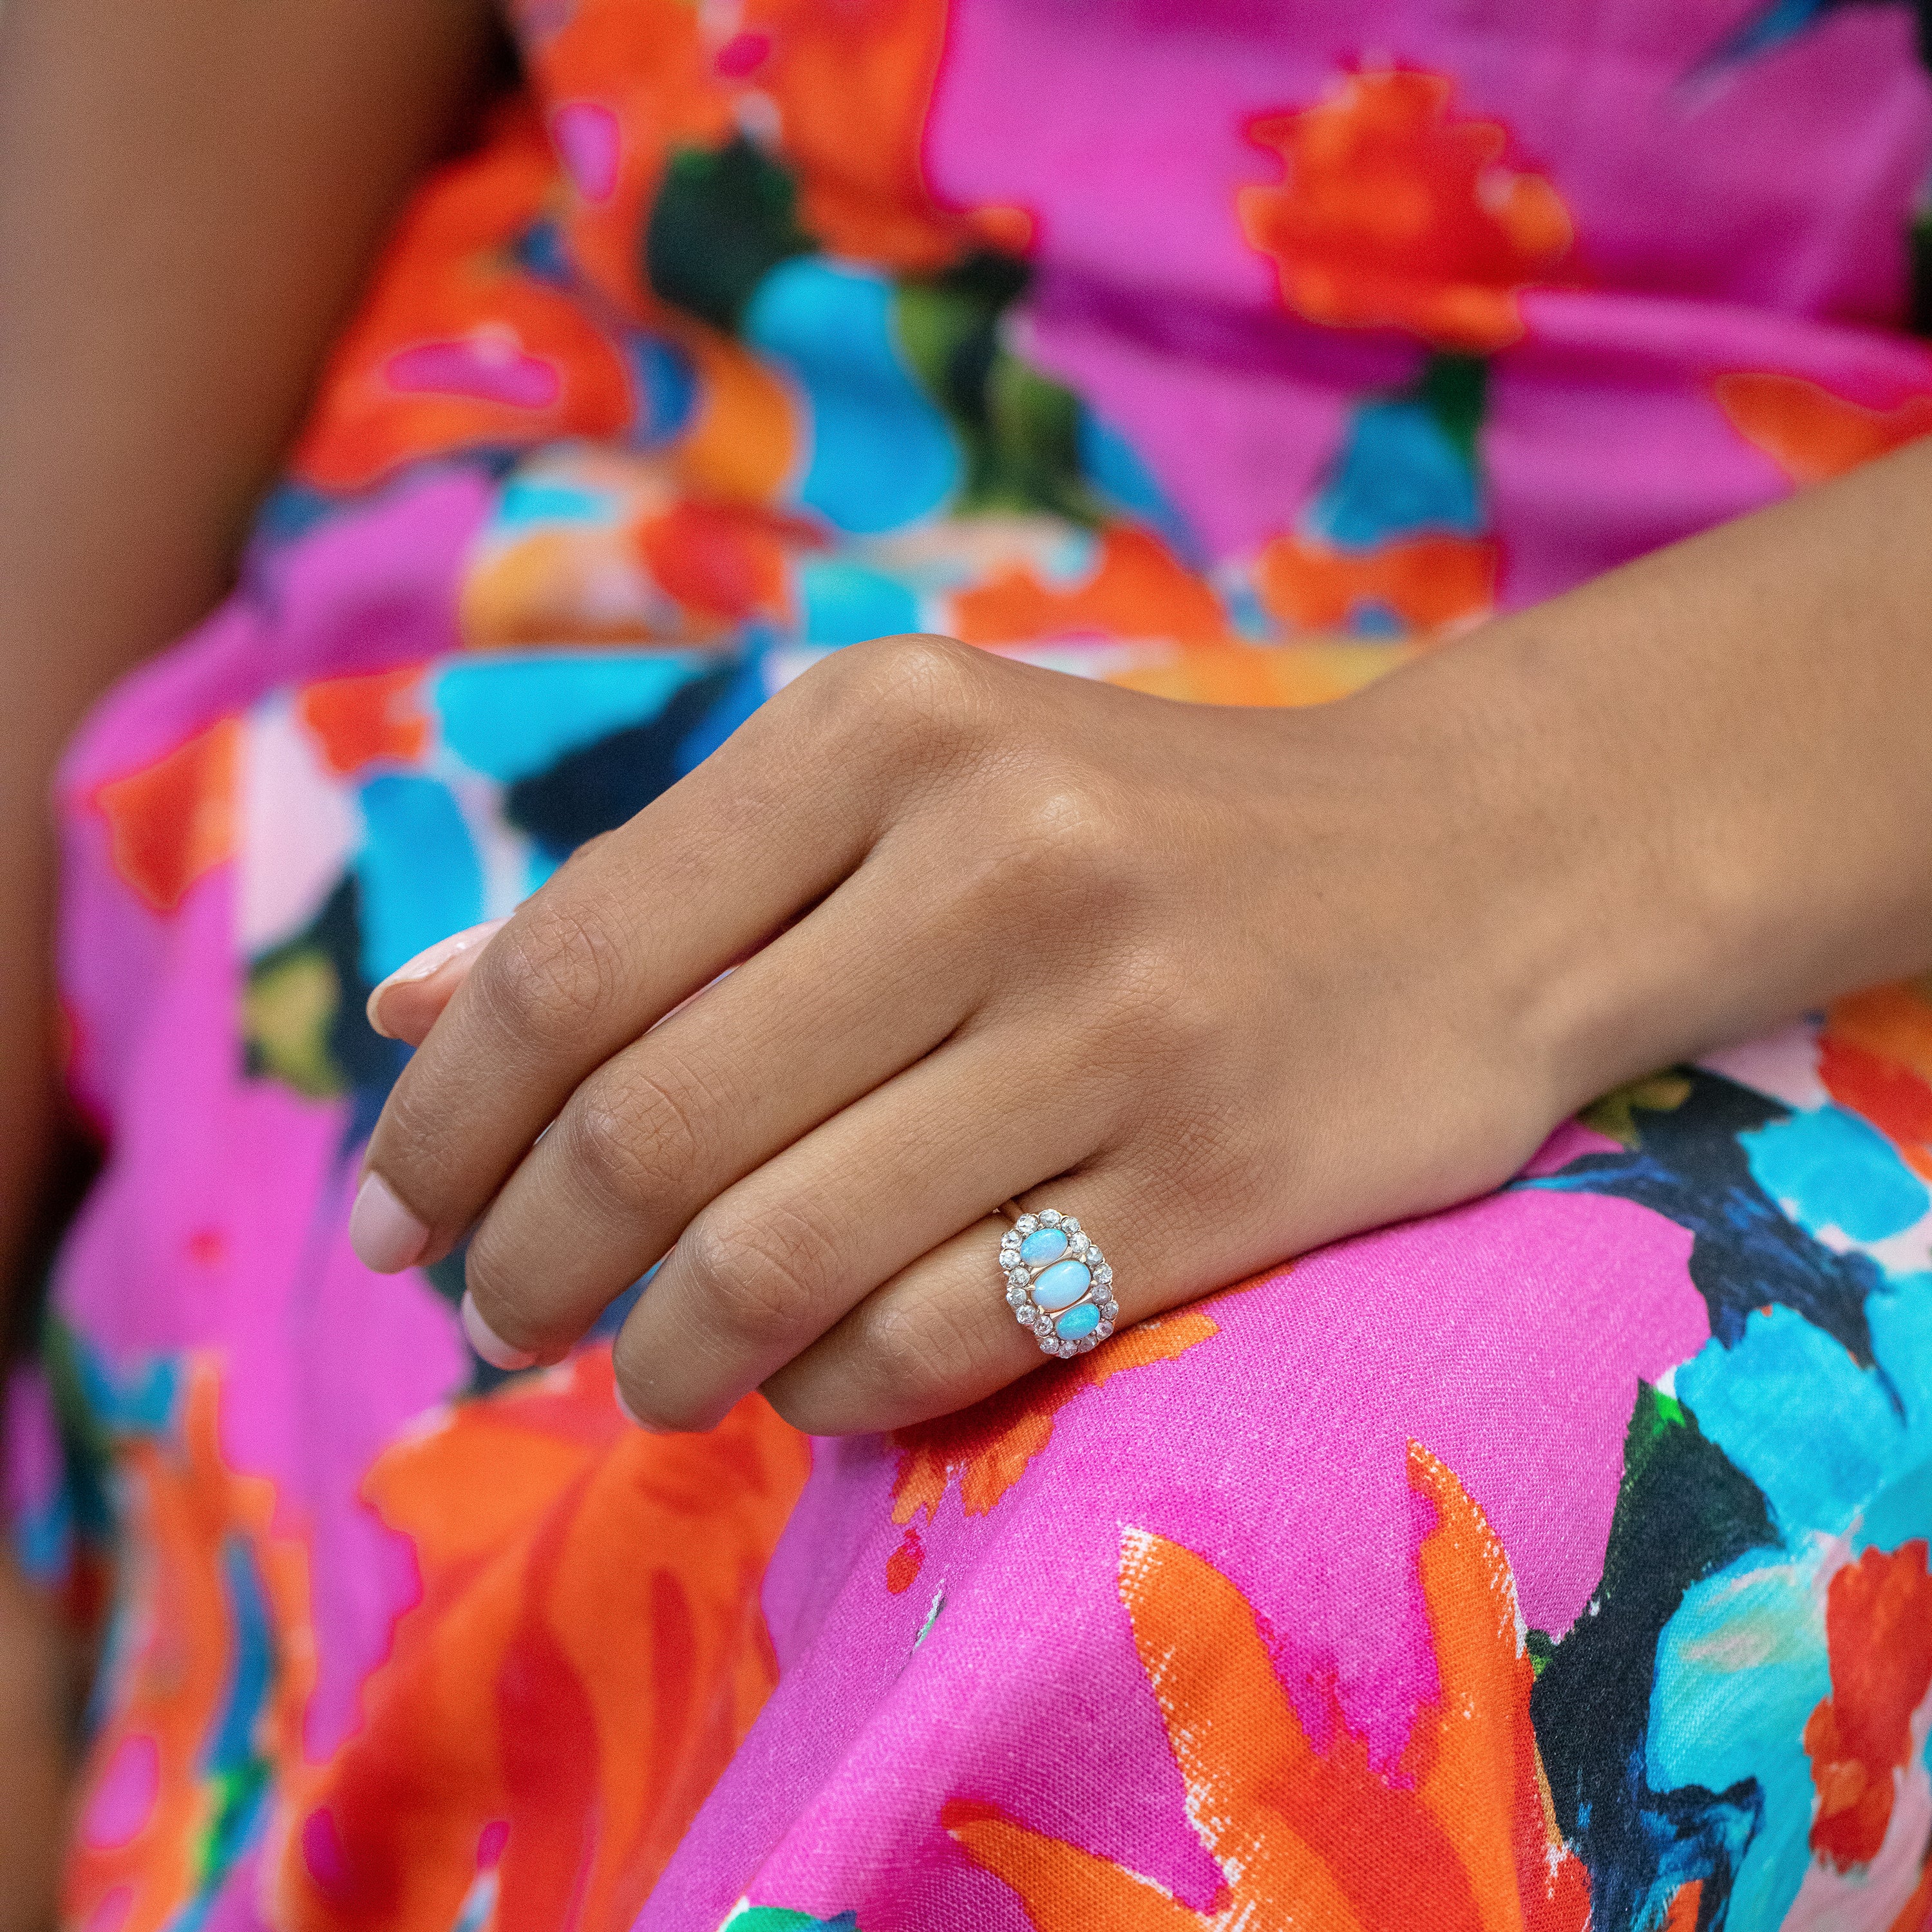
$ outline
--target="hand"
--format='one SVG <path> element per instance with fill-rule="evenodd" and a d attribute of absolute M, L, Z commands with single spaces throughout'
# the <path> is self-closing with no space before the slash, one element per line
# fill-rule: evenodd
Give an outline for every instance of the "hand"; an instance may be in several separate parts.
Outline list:
<path fill-rule="evenodd" d="M 1478 722 L 1365 698 L 1300 714 L 1188 707 L 1024 666 L 942 640 L 913 638 L 847 649 L 782 692 L 706 763 L 623 827 L 592 843 L 504 926 L 379 988 L 370 1009 L 387 1029 L 421 1043 L 374 1132 L 354 1230 L 367 1261 L 392 1269 L 440 1256 L 476 1224 L 466 1260 L 472 1337 L 505 1366 L 557 1358 L 660 1255 L 668 1257 L 615 1343 L 620 1388 L 647 1426 L 705 1428 L 754 1385 L 813 1432 L 889 1428 L 970 1403 L 1042 1362 L 1002 1295 L 994 1209 L 1011 1197 L 1076 1215 L 1105 1250 L 1124 1324 L 1337 1235 L 1453 1202 L 1503 1180 L 1588 1089 L 1562 1062 L 1557 945 L 1566 862 L 1531 786 L 1509 778 Z"/>

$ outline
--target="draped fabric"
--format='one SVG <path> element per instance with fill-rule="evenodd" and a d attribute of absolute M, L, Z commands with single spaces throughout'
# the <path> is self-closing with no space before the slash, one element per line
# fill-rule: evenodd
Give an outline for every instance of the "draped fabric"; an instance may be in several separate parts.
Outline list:
<path fill-rule="evenodd" d="M 514 11 L 524 80 L 401 218 L 223 610 L 99 707 L 64 769 L 65 1072 L 107 1160 L 58 1263 L 40 1362 L 9 1404 L 10 1522 L 20 1551 L 102 1643 L 65 1915 L 86 1932 L 1921 1932 L 1932 1920 L 1932 989 L 1896 986 L 1605 1098 L 1490 1198 L 1313 1254 L 1047 1366 L 976 1409 L 886 1438 L 806 1442 L 754 1396 L 710 1437 L 646 1437 L 614 1406 L 608 1317 L 566 1365 L 504 1377 L 470 1354 L 454 1318 L 461 1262 L 377 1278 L 344 1236 L 358 1155 L 403 1057 L 362 1017 L 369 987 L 427 943 L 515 905 L 580 844 L 676 782 L 783 681 L 846 643 L 917 628 L 1167 696 L 1244 705 L 1322 702 L 1479 623 L 1932 429 L 1932 354 L 1912 335 L 1917 193 L 1932 164 L 1932 104 L 1909 9 L 1879 0 L 528 0 Z"/>

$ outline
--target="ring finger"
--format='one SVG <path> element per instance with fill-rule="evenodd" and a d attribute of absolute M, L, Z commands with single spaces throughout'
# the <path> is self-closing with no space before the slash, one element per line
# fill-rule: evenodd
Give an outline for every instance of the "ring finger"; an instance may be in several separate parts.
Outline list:
<path fill-rule="evenodd" d="M 722 1195 L 694 1220 L 628 1317 L 615 1348 L 620 1384 L 634 1414 L 656 1426 L 702 1428 L 814 1341 L 874 1289 L 986 1216 L 990 1207 L 1043 1173 L 1058 1173 L 1087 1156 L 1106 1124 L 1097 1120 L 1095 1096 L 1076 1076 L 1042 1082 L 1013 1105 L 1011 1048 L 997 1030 L 967 1034 L 837 1115 Z"/>
<path fill-rule="evenodd" d="M 764 1383 L 764 1392 L 788 1420 L 810 1434 L 842 1434 L 902 1427 L 981 1400 L 1049 1359 L 1042 1352 L 1033 1298 L 1016 1309 L 999 1262 L 1007 1222 L 997 1216 L 983 1219 L 917 1259 L 869 1295 Z M 1200 1244 L 1189 1234 L 1188 1208 L 1122 1154 L 1107 1153 L 1030 1191 L 1017 1203 L 1033 1216 L 1049 1208 L 1070 1218 L 1100 1250 L 1112 1280 L 1094 1280 L 1076 1306 L 1116 1306 L 1074 1343 L 1081 1350 L 1106 1339 L 1097 1330 L 1120 1328 L 1222 1284 L 1196 1276 Z M 1044 1312 L 1059 1324 L 1071 1310 L 1058 1295 L 1048 1294 L 1058 1305 Z M 1035 1269 L 1034 1293 L 1044 1283 Z"/>

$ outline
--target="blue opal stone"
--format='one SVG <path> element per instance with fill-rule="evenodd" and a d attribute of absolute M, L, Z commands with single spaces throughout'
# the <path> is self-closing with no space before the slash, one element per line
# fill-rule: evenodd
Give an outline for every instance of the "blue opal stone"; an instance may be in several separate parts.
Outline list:
<path fill-rule="evenodd" d="M 1068 1237 L 1058 1228 L 1041 1228 L 1026 1238 L 1020 1245 L 1021 1258 L 1030 1266 L 1055 1261 L 1067 1250 Z"/>
<path fill-rule="evenodd" d="M 1101 1318 L 1098 1306 L 1090 1301 L 1072 1307 L 1059 1318 L 1055 1324 L 1056 1333 L 1062 1340 L 1072 1340 L 1079 1339 L 1090 1334 L 1097 1327 Z"/>
<path fill-rule="evenodd" d="M 1087 1267 L 1078 1262 L 1066 1259 L 1048 1268 L 1033 1283 L 1032 1300 L 1040 1308 L 1049 1312 L 1066 1308 L 1080 1300 L 1090 1286 L 1091 1276 Z"/>

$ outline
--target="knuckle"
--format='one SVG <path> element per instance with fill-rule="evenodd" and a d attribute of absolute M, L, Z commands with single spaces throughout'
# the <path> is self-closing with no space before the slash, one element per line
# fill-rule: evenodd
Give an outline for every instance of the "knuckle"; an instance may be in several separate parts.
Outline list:
<path fill-rule="evenodd" d="M 868 1313 L 861 1339 L 865 1377 L 896 1409 L 926 1412 L 955 1406 L 960 1388 L 981 1378 L 989 1359 L 988 1338 L 983 1319 L 940 1296 L 910 1304 L 899 1297 L 883 1297 Z"/>
<path fill-rule="evenodd" d="M 1100 787 L 1084 778 L 1072 779 L 1064 772 L 1027 777 L 1015 785 L 996 819 L 990 849 L 989 883 L 1003 892 L 1018 888 L 1049 890 L 1064 900 L 1068 910 L 1118 909 L 1132 890 L 1136 874 L 1134 843 L 1124 835 L 1118 812 Z"/>
<path fill-rule="evenodd" d="M 668 1194 L 688 1184 L 700 1150 L 694 1116 L 670 1086 L 636 1068 L 619 1072 L 604 1071 L 589 1079 L 567 1105 L 554 1130 L 562 1136 L 562 1151 L 572 1172 L 596 1197 L 628 1213 L 661 1204 Z"/>
<path fill-rule="evenodd" d="M 546 1049 L 581 1043 L 586 1025 L 607 1003 L 617 980 L 617 963 L 611 940 L 596 925 L 561 906 L 545 906 L 540 899 L 533 902 L 481 956 L 471 980 L 494 1020 L 513 1038 Z"/>
<path fill-rule="evenodd" d="M 984 655 L 972 646 L 938 635 L 912 634 L 850 646 L 826 662 L 838 667 L 838 697 L 854 725 L 902 746 L 950 740 L 980 716 L 986 669 Z"/>
<path fill-rule="evenodd" d="M 751 1223 L 723 1214 L 700 1216 L 679 1244 L 708 1321 L 735 1341 L 760 1352 L 789 1340 L 800 1330 L 818 1301 L 823 1270 L 817 1242 L 794 1217 L 766 1215 Z"/>

